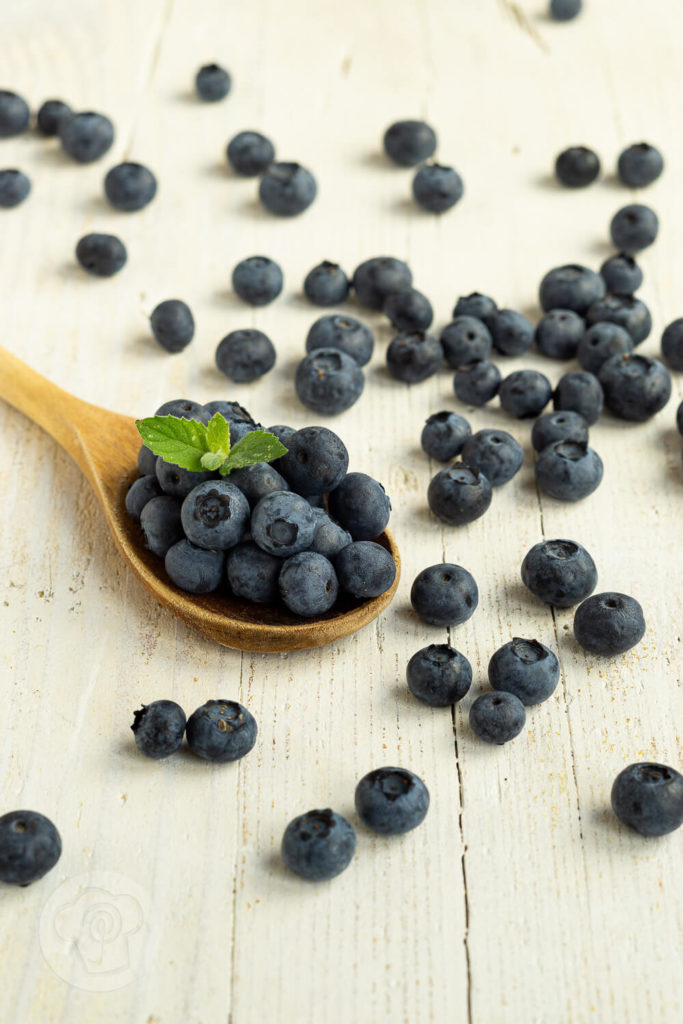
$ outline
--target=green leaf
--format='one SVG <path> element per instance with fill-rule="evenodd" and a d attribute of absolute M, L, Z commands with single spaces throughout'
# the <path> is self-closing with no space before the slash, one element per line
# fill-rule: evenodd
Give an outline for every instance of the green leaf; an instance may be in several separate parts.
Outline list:
<path fill-rule="evenodd" d="M 214 471 L 220 468 L 228 457 L 226 452 L 205 452 L 201 458 L 201 465 L 204 470 Z"/>
<path fill-rule="evenodd" d="M 220 412 L 216 412 L 210 420 L 207 427 L 207 437 L 208 447 L 211 452 L 220 452 L 226 455 L 229 453 L 231 445 L 229 424 L 225 419 Z"/>
<path fill-rule="evenodd" d="M 207 438 L 207 426 L 197 421 L 170 416 L 155 416 L 136 421 L 136 426 L 144 444 L 155 454 L 162 457 L 164 461 L 192 471 L 199 471 L 203 468 L 201 460 L 203 454 L 210 450 Z"/>
<path fill-rule="evenodd" d="M 233 446 L 220 470 L 221 475 L 225 476 L 233 470 L 239 468 L 259 462 L 269 462 L 285 454 L 288 450 L 278 439 L 275 435 L 263 430 L 257 430 L 249 433 Z"/>

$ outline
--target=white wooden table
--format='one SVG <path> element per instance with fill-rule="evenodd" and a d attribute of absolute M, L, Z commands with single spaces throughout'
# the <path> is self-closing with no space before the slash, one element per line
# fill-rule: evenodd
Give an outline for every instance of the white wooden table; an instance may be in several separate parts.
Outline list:
<path fill-rule="evenodd" d="M 120 561 L 89 487 L 65 454 L 20 414 L 0 405 L 3 528 L 0 539 L 1 812 L 25 806 L 49 814 L 61 831 L 65 850 L 56 868 L 34 887 L 0 890 L 0 1019 L 6 1022 L 421 1024 L 585 1024 L 674 1024 L 682 1019 L 681 833 L 648 841 L 618 826 L 608 804 L 614 775 L 631 761 L 654 758 L 681 768 L 681 442 L 673 426 L 682 380 L 663 413 L 638 427 L 604 416 L 591 436 L 606 465 L 603 485 L 575 506 L 537 496 L 528 424 L 504 418 L 496 404 L 470 413 L 454 399 L 448 371 L 412 388 L 390 379 L 383 362 L 389 332 L 381 317 L 348 305 L 377 330 L 377 346 L 361 401 L 328 424 L 347 441 L 353 466 L 382 479 L 394 503 L 392 525 L 404 562 L 397 598 L 377 623 L 334 647 L 292 655 L 254 655 L 223 649 L 190 633 L 151 600 Z M 458 295 L 477 289 L 536 316 L 537 282 L 550 266 L 577 260 L 597 267 L 608 253 L 607 225 L 617 207 L 642 198 L 661 214 L 661 238 L 641 258 L 655 328 L 641 351 L 657 355 L 662 327 L 682 312 L 683 249 L 681 8 L 677 0 L 586 0 L 584 16 L 565 26 L 545 18 L 545 0 L 377 0 L 315 5 L 306 0 L 101 0 L 27 0 L 1 6 L 2 86 L 20 91 L 35 109 L 48 96 L 110 114 L 117 128 L 116 144 L 100 163 L 78 167 L 33 134 L 0 142 L 0 166 L 21 166 L 34 181 L 29 201 L 0 217 L 3 344 L 63 387 L 95 403 L 142 416 L 170 397 L 238 398 L 265 422 L 316 422 L 293 396 L 293 371 L 316 311 L 300 297 L 303 275 L 323 257 L 350 269 L 371 255 L 407 258 L 443 326 Z M 630 592 L 643 603 L 649 628 L 643 643 L 623 657 L 604 661 L 581 652 L 571 636 L 572 610 L 553 613 L 525 592 L 518 575 L 523 555 L 541 537 L 570 537 L 586 544 L 599 566 L 599 588 Z M 465 529 L 445 528 L 426 509 L 426 486 L 435 470 L 418 447 L 423 419 L 441 408 L 459 408 L 477 428 L 499 424 L 525 444 L 525 466 L 484 517 Z M 190 711 L 210 697 L 239 698 L 259 720 L 259 742 L 247 759 L 215 768 L 184 754 L 153 764 L 136 753 L 129 727 L 139 703 L 169 697 Z M 468 731 L 471 698 L 485 689 L 488 657 L 513 635 L 536 637 L 559 651 L 563 677 L 554 698 L 530 711 L 526 730 L 506 748 L 488 748 Z M 254 127 L 273 137 L 280 157 L 310 165 L 320 182 L 319 199 L 303 217 L 279 221 L 258 209 L 255 183 L 228 174 L 223 149 L 236 130 Z M 440 134 L 439 157 L 460 169 L 467 187 L 463 203 L 440 219 L 422 213 L 410 201 L 410 173 L 390 167 L 379 154 L 382 131 L 393 119 L 426 116 Z M 308 808 L 329 806 L 350 817 L 358 832 L 358 852 L 349 870 L 329 884 L 305 885 L 281 867 L 277 848 L 286 822 Z M 422 828 L 394 841 L 373 837 L 356 821 L 353 787 L 364 772 L 387 763 L 409 767 L 425 778 L 433 801 Z M 451 633 L 420 623 L 409 608 L 409 587 L 418 570 L 442 559 L 464 564 L 480 584 L 480 606 L 472 619 Z M 449 640 L 472 660 L 476 681 L 455 714 L 422 706 L 406 692 L 405 663 L 419 646 Z M 279 348 L 276 368 L 253 386 L 230 386 L 213 367 L 214 346 L 229 330 L 252 324 L 266 330 Z M 158 199 L 140 214 L 117 214 L 102 199 L 103 173 L 124 157 L 147 163 L 161 179 Z M 273 306 L 252 312 L 230 293 L 230 270 L 239 259 L 260 252 L 278 259 L 286 274 L 285 292 Z M 158 300 L 184 297 L 196 312 L 197 337 L 183 355 L 167 356 L 149 339 L 148 316 Z M 74 243 L 91 229 L 119 233 L 129 249 L 129 263 L 114 280 L 89 279 L 74 262 Z M 644 138 L 663 148 L 665 176 L 641 196 L 618 185 L 612 172 L 621 147 Z M 607 174 L 586 191 L 561 190 L 549 177 L 556 152 L 578 142 L 598 149 Z M 234 73 L 234 92 L 221 105 L 199 104 L 191 92 L 195 69 L 216 59 Z M 500 365 L 538 367 L 555 381 L 567 367 L 532 355 Z"/>

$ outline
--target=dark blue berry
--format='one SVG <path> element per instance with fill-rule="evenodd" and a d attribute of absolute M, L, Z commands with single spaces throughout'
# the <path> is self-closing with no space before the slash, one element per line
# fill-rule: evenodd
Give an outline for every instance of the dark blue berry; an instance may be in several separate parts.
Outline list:
<path fill-rule="evenodd" d="M 488 359 L 493 345 L 491 334 L 483 321 L 471 315 L 456 315 L 452 322 L 445 326 L 440 335 L 440 341 L 447 364 L 452 368 L 457 369 L 475 361 Z"/>
<path fill-rule="evenodd" d="M 385 153 L 396 164 L 403 167 L 413 167 L 429 159 L 436 150 L 437 138 L 433 129 L 425 121 L 411 120 L 395 122 L 385 131 L 383 142 Z"/>
<path fill-rule="evenodd" d="M 551 16 L 554 20 L 563 21 L 571 20 L 578 16 L 582 9 L 582 0 L 550 0 L 550 12 Z"/>
<path fill-rule="evenodd" d="M 105 194 L 110 203 L 118 210 L 130 212 L 140 210 L 150 203 L 157 193 L 157 182 L 153 173 L 146 167 L 140 164 L 132 162 L 125 162 L 114 167 L 107 174 L 104 181 Z"/>
<path fill-rule="evenodd" d="M 180 299 L 168 299 L 158 304 L 153 311 L 150 318 L 150 324 L 153 335 L 157 342 L 168 352 L 175 353 L 182 351 L 193 339 L 195 330 L 194 318 L 188 305 Z"/>
<path fill-rule="evenodd" d="M 411 588 L 410 599 L 413 609 L 423 621 L 436 626 L 453 626 L 461 624 L 471 617 L 478 604 L 478 590 L 476 582 L 470 573 L 461 566 L 445 562 L 435 564 L 424 569 L 416 576 Z"/>
<path fill-rule="evenodd" d="M 142 476 L 156 475 L 156 468 L 157 456 L 148 448 L 144 445 L 141 445 L 138 455 L 137 463 L 139 471 Z"/>
<path fill-rule="evenodd" d="M 605 260 L 600 269 L 600 273 L 605 283 L 607 292 L 616 295 L 633 295 L 643 283 L 643 272 L 632 256 L 625 253 L 619 253 Z"/>
<path fill-rule="evenodd" d="M 142 476 L 133 482 L 126 495 L 125 502 L 126 511 L 134 518 L 139 521 L 143 507 L 153 498 L 163 493 L 157 479 L 156 474 Z"/>
<path fill-rule="evenodd" d="M 494 690 L 513 694 L 526 706 L 535 705 L 547 699 L 554 692 L 560 677 L 559 661 L 553 651 L 538 641 L 515 637 L 495 652 L 489 661 L 488 672 L 489 681 Z"/>
<path fill-rule="evenodd" d="M 346 475 L 339 486 L 328 495 L 329 512 L 351 535 L 354 540 L 372 540 L 379 536 L 388 524 L 391 508 L 391 503 L 381 483 L 364 473 L 353 472 Z"/>
<path fill-rule="evenodd" d="M 454 206 L 462 197 L 464 190 L 462 179 L 454 168 L 432 163 L 420 167 L 413 178 L 412 189 L 414 199 L 422 208 L 430 212 L 440 214 Z"/>
<path fill-rule="evenodd" d="M 597 572 L 594 561 L 586 549 L 576 542 L 562 539 L 541 541 L 532 547 L 525 557 L 521 567 L 521 575 L 524 585 L 538 598 L 548 604 L 558 607 L 570 607 L 583 601 L 595 588 L 597 581 Z"/>
<path fill-rule="evenodd" d="M 258 462 L 232 471 L 229 476 L 229 481 L 242 492 L 252 510 L 260 499 L 273 491 L 290 490 L 288 482 L 272 464 L 263 462 Z"/>
<path fill-rule="evenodd" d="M 659 225 L 657 216 L 652 209 L 642 204 L 630 204 L 620 209 L 613 217 L 610 223 L 610 236 L 617 249 L 630 254 L 638 252 L 652 244 L 657 237 Z"/>
<path fill-rule="evenodd" d="M 237 596 L 256 603 L 267 604 L 275 603 L 279 595 L 278 580 L 283 563 L 282 559 L 263 550 L 251 541 L 245 541 L 230 549 L 226 555 L 226 570 L 228 583 L 232 592 Z"/>
<path fill-rule="evenodd" d="M 603 656 L 611 656 L 623 653 L 635 646 L 644 636 L 646 626 L 641 605 L 633 598 L 627 595 L 615 592 L 605 592 L 590 596 L 580 604 L 574 616 L 574 635 L 580 646 L 591 653 Z"/>
<path fill-rule="evenodd" d="M 127 253 L 124 245 L 118 237 L 112 235 L 100 233 L 91 233 L 81 238 L 76 247 L 76 257 L 81 266 L 87 271 L 95 276 L 106 277 L 112 276 L 121 270 L 127 261 Z"/>
<path fill-rule="evenodd" d="M 583 318 L 573 311 L 558 308 L 546 312 L 537 325 L 535 332 L 536 346 L 541 353 L 550 358 L 564 360 L 574 358 L 585 330 Z"/>
<path fill-rule="evenodd" d="M 325 494 L 339 486 L 347 473 L 349 457 L 346 447 L 336 433 L 322 426 L 309 426 L 297 431 L 289 437 L 287 453 L 279 459 L 279 468 L 294 490 L 305 496 Z"/>
<path fill-rule="evenodd" d="M 344 547 L 335 557 L 334 566 L 340 587 L 354 596 L 363 599 L 375 597 L 386 592 L 394 582 L 396 575 L 396 566 L 390 552 L 381 545 L 371 541 L 355 541 Z"/>
<path fill-rule="evenodd" d="M 62 148 L 70 157 L 80 163 L 88 163 L 93 162 L 102 157 L 110 148 L 114 139 L 114 127 L 110 119 L 104 115 L 93 112 L 82 112 L 63 119 L 59 122 L 59 136 Z"/>
<path fill-rule="evenodd" d="M 314 267 L 306 276 L 303 287 L 306 298 L 315 305 L 325 307 L 338 305 L 348 298 L 350 287 L 350 283 L 345 273 L 339 265 L 333 262 L 326 260 Z"/>
<path fill-rule="evenodd" d="M 355 792 L 355 807 L 360 818 L 369 829 L 381 835 L 393 835 L 406 833 L 420 825 L 426 816 L 429 806 L 429 793 L 424 783 L 418 776 L 406 769 L 394 767 L 386 767 L 373 770 L 364 776 L 357 785 Z"/>
<path fill-rule="evenodd" d="M 28 105 L 24 99 L 16 93 L 6 90 L 0 90 L 0 138 L 6 138 L 20 134 L 28 128 L 30 113 Z"/>
<path fill-rule="evenodd" d="M 553 393 L 554 408 L 559 411 L 574 411 L 582 415 L 589 425 L 593 425 L 598 419 L 603 409 L 604 397 L 601 385 L 597 377 L 593 374 L 586 371 L 569 371 L 560 378 Z"/>
<path fill-rule="evenodd" d="M 352 542 L 351 534 L 338 523 L 330 517 L 324 509 L 313 507 L 313 511 L 315 518 L 315 532 L 309 550 L 314 551 L 333 561 L 338 553 Z"/>
<path fill-rule="evenodd" d="M 683 435 L 683 401 L 679 404 L 676 415 L 676 419 L 677 429 L 679 434 Z"/>
<path fill-rule="evenodd" d="M 317 413 L 331 415 L 342 412 L 349 408 L 358 400 L 364 389 L 364 377 L 363 372 L 356 359 L 341 350 L 331 347 L 315 349 L 299 363 L 295 372 L 295 390 L 300 402 Z"/>
<path fill-rule="evenodd" d="M 284 832 L 281 847 L 281 857 L 286 866 L 301 878 L 311 881 L 322 881 L 330 879 L 341 873 L 351 863 L 356 847 L 356 837 L 353 828 L 345 818 L 329 809 L 312 810 L 292 820 Z"/>
<path fill-rule="evenodd" d="M 243 493 L 232 483 L 224 479 L 212 479 L 199 484 L 184 498 L 181 509 L 181 520 L 186 537 L 195 545 L 207 549 L 217 549 L 224 550 L 235 545 L 243 536 L 248 526 L 250 513 L 249 504 Z"/>
<path fill-rule="evenodd" d="M 170 700 L 157 700 L 134 711 L 134 723 L 131 727 L 134 734 L 137 749 L 146 756 L 153 759 L 163 759 L 175 753 L 181 747 L 186 725 L 186 716 L 182 708 L 176 703 Z"/>
<path fill-rule="evenodd" d="M 267 428 L 267 432 L 275 435 L 285 447 L 287 447 L 289 439 L 295 431 L 295 428 L 287 425 L 278 424 Z M 275 465 L 279 460 L 275 460 L 271 465 Z"/>
<path fill-rule="evenodd" d="M 459 454 L 465 442 L 471 435 L 471 427 L 466 419 L 453 412 L 447 411 L 442 411 L 429 416 L 422 431 L 421 438 L 421 445 L 424 452 L 430 457 L 443 462 L 449 462 Z"/>
<path fill-rule="evenodd" d="M 247 754 L 254 746 L 257 736 L 257 723 L 248 709 L 237 702 L 223 699 L 210 700 L 193 712 L 187 722 L 186 733 L 189 746 L 193 753 L 212 762 L 223 763 L 238 760 Z"/>
<path fill-rule="evenodd" d="M 220 101 L 228 95 L 231 89 L 232 82 L 230 74 L 218 64 L 214 63 L 201 67 L 195 75 L 195 84 L 198 94 L 202 100 L 210 102 Z"/>
<path fill-rule="evenodd" d="M 37 127 L 40 133 L 46 137 L 53 137 L 59 134 L 59 128 L 62 120 L 72 116 L 72 111 L 69 105 L 59 100 L 47 100 L 40 107 L 37 114 Z"/>
<path fill-rule="evenodd" d="M 329 559 L 319 553 L 307 550 L 286 558 L 279 575 L 278 583 L 280 595 L 287 608 L 295 614 L 307 618 L 322 615 L 330 609 L 335 602 L 338 594 L 339 585 L 334 568 Z"/>
<path fill-rule="evenodd" d="M 458 369 L 453 378 L 453 386 L 455 395 L 464 403 L 479 407 L 484 405 L 497 395 L 502 380 L 502 376 L 496 365 L 488 360 L 476 360 Z"/>
<path fill-rule="evenodd" d="M 470 523 L 483 515 L 491 505 L 492 491 L 490 481 L 475 467 L 470 467 L 460 462 L 455 462 L 452 466 L 437 473 L 431 480 L 428 488 L 427 497 L 430 510 L 442 521 L 455 526 L 460 526 Z"/>
<path fill-rule="evenodd" d="M 666 404 L 671 396 L 672 384 L 669 372 L 659 360 L 631 353 L 613 355 L 602 366 L 598 375 L 604 394 L 605 404 L 613 414 L 627 420 L 644 421 L 659 412 Z"/>
<path fill-rule="evenodd" d="M 306 352 L 311 353 L 318 349 L 337 349 L 354 358 L 360 366 L 364 365 L 370 360 L 374 346 L 374 337 L 369 327 L 354 317 L 337 314 L 328 314 L 315 321 L 309 330 L 306 340 Z"/>
<path fill-rule="evenodd" d="M 262 174 L 275 159 L 275 152 L 273 144 L 267 137 L 256 131 L 242 131 L 233 137 L 227 147 L 226 153 L 229 164 L 236 173 L 246 177 L 253 177 Z"/>
<path fill-rule="evenodd" d="M 552 387 L 546 376 L 536 370 L 518 370 L 508 375 L 501 383 L 498 393 L 501 406 L 505 412 L 514 417 L 520 419 L 536 417 L 542 412 L 552 396 Z"/>
<path fill-rule="evenodd" d="M 225 562 L 225 554 L 223 550 L 199 547 L 186 538 L 183 538 L 168 549 L 165 556 L 165 570 L 171 580 L 179 589 L 192 594 L 203 594 L 210 593 L 218 589 L 222 582 Z"/>
<path fill-rule="evenodd" d="M 224 400 L 214 400 L 207 403 L 202 407 L 203 411 L 209 414 L 209 418 L 218 412 L 231 424 L 244 423 L 254 427 L 256 426 L 254 419 L 247 410 L 236 401 Z M 270 432 L 274 432 L 274 428 L 270 428 Z"/>
<path fill-rule="evenodd" d="M 311 205 L 317 195 L 317 185 L 314 176 L 303 166 L 294 162 L 279 162 L 271 164 L 259 182 L 259 197 L 264 207 L 272 213 L 281 216 L 292 216 L 300 214 Z"/>
<path fill-rule="evenodd" d="M 383 256 L 369 259 L 360 264 L 354 272 L 352 284 L 357 298 L 360 303 L 374 309 L 381 310 L 388 296 L 393 292 L 412 287 L 412 274 L 407 264 L 395 258 Z"/>
<path fill-rule="evenodd" d="M 0 170 L 0 208 L 12 208 L 17 206 L 25 200 L 31 191 L 31 182 L 25 173 L 17 169 L 12 168 Z"/>
<path fill-rule="evenodd" d="M 521 732 L 525 724 L 526 716 L 524 705 L 513 693 L 493 691 L 483 694 L 475 700 L 470 709 L 469 722 L 472 731 L 481 739 L 489 743 L 501 745 L 511 740 Z"/>
<path fill-rule="evenodd" d="M 215 360 L 217 368 L 230 379 L 236 382 L 248 382 L 258 379 L 272 369 L 276 361 L 276 351 L 272 342 L 264 333 L 256 329 L 246 328 L 232 331 L 222 339 L 216 349 Z"/>
<path fill-rule="evenodd" d="M 401 332 L 420 331 L 427 331 L 433 320 L 433 311 L 431 303 L 422 293 L 412 287 L 389 294 L 384 304 L 383 311 L 395 328 Z"/>
<path fill-rule="evenodd" d="M 645 187 L 655 181 L 662 173 L 664 166 L 663 157 L 657 148 L 645 142 L 633 144 L 623 150 L 618 159 L 617 169 L 620 179 L 628 186 L 635 188 Z"/>
<path fill-rule="evenodd" d="M 612 809 L 621 822 L 645 837 L 663 836 L 674 831 L 683 823 L 683 776 L 674 769 L 660 763 L 642 762 L 629 765 L 620 772 L 614 781 L 611 792 Z"/>
<path fill-rule="evenodd" d="M 599 322 L 608 322 L 615 323 L 627 330 L 633 340 L 634 346 L 638 345 L 649 335 L 652 325 L 652 320 L 648 307 L 641 300 L 631 296 L 613 295 L 606 295 L 602 300 L 598 300 L 590 306 L 585 315 L 587 327 Z"/>
<path fill-rule="evenodd" d="M 577 264 L 570 264 L 554 268 L 546 273 L 539 286 L 539 298 L 541 307 L 547 312 L 553 309 L 567 309 L 583 315 L 591 304 L 605 295 L 606 289 L 605 283 L 601 276 L 588 268 Z"/>
<path fill-rule="evenodd" d="M 583 146 L 572 146 L 561 152 L 557 157 L 555 163 L 555 174 L 558 180 L 566 186 L 573 188 L 581 188 L 589 185 L 598 177 L 601 167 L 598 155 L 590 148 Z"/>
<path fill-rule="evenodd" d="M 551 443 L 539 453 L 535 467 L 536 482 L 543 492 L 558 500 L 569 501 L 578 501 L 593 493 L 599 485 L 603 476 L 603 464 L 598 454 L 585 443 L 569 440 Z"/>
<path fill-rule="evenodd" d="M 465 656 L 447 644 L 432 644 L 421 649 L 410 658 L 407 668 L 407 681 L 410 691 L 416 698 L 433 707 L 444 707 L 454 704 L 462 699 L 470 689 L 472 678 L 471 664 Z"/>
<path fill-rule="evenodd" d="M 170 400 L 162 404 L 155 412 L 155 416 L 160 416 L 171 415 L 180 418 L 197 420 L 207 425 L 212 415 L 210 408 L 211 403 L 206 406 L 192 400 L 182 398 Z"/>
<path fill-rule="evenodd" d="M 468 466 L 478 468 L 484 475 L 493 487 L 502 485 L 514 477 L 521 467 L 523 460 L 523 449 L 515 439 L 507 432 L 495 429 L 481 429 L 465 440 L 461 453 L 462 461 Z"/>
<path fill-rule="evenodd" d="M 37 812 L 28 810 L 16 810 L 0 816 L 0 881 L 5 883 L 26 886 L 43 877 L 58 861 L 62 851 L 61 839 L 58 831 L 52 822 L 45 816 Z"/>
<path fill-rule="evenodd" d="M 474 292 L 466 296 L 459 297 L 454 307 L 452 315 L 454 319 L 460 316 L 470 316 L 482 321 L 488 326 L 490 319 L 497 313 L 498 309 L 496 302 L 490 297 L 478 292 Z"/>
<path fill-rule="evenodd" d="M 277 491 L 265 496 L 256 505 L 251 516 L 251 537 L 257 545 L 269 553 L 284 558 L 305 550 L 312 541 L 315 530 L 315 517 L 309 503 L 301 496 L 289 491 Z"/>
<path fill-rule="evenodd" d="M 492 316 L 489 325 L 494 348 L 502 354 L 510 356 L 520 355 L 531 347 L 534 336 L 534 329 L 528 318 L 516 311 L 509 309 L 502 309 Z"/>
<path fill-rule="evenodd" d="M 140 515 L 140 523 L 145 546 L 156 555 L 164 558 L 169 548 L 183 538 L 183 532 L 180 514 L 181 503 L 177 498 L 164 494 L 150 499 L 143 508 Z"/>
<path fill-rule="evenodd" d="M 665 329 L 661 338 L 661 352 L 663 357 L 672 369 L 678 371 L 683 371 L 683 318 L 678 318 L 669 324 Z"/>
<path fill-rule="evenodd" d="M 250 304 L 256 306 L 263 306 L 268 304 L 278 297 L 282 290 L 284 280 L 282 270 L 276 262 L 266 256 L 253 256 L 239 262 L 235 267 L 232 274 L 232 283 L 234 290 L 239 297 Z"/>
<path fill-rule="evenodd" d="M 599 321 L 590 326 L 585 332 L 576 353 L 579 362 L 584 370 L 597 375 L 601 367 L 611 356 L 631 352 L 634 346 L 631 336 L 626 329 L 613 322 Z"/>
<path fill-rule="evenodd" d="M 386 351 L 386 360 L 389 371 L 395 378 L 409 384 L 421 382 L 434 375 L 441 367 L 443 360 L 443 350 L 437 337 L 423 331 L 414 331 L 400 334 L 393 338 Z"/>
<path fill-rule="evenodd" d="M 579 442 L 587 442 L 589 435 L 587 420 L 578 413 L 568 410 L 548 413 L 541 415 L 534 423 L 531 435 L 532 445 L 538 453 L 549 444 L 568 440 Z"/>
<path fill-rule="evenodd" d="M 213 478 L 213 473 L 209 471 L 192 471 L 165 461 L 161 456 L 156 459 L 156 475 L 163 492 L 176 498 L 185 498 L 190 491 L 199 484 Z"/>

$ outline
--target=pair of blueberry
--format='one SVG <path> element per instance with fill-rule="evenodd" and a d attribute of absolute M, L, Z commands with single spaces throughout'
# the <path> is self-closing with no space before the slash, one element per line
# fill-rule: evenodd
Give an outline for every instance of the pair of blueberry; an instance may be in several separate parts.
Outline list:
<path fill-rule="evenodd" d="M 200 707 L 187 719 L 183 709 L 175 702 L 168 700 L 157 700 L 135 711 L 132 729 L 138 750 L 151 759 L 159 760 L 174 754 L 180 747 L 185 733 L 190 748 L 194 754 L 214 763 L 223 763 L 240 759 L 252 749 L 256 741 L 257 731 L 256 721 L 247 708 L 234 701 L 221 699 L 208 701 Z"/>
<path fill-rule="evenodd" d="M 645 187 L 657 180 L 663 171 L 664 165 L 663 157 L 657 148 L 646 142 L 629 145 L 620 153 L 617 163 L 617 174 L 621 181 L 629 187 L 638 188 Z M 571 188 L 580 188 L 591 184 L 599 175 L 601 166 L 599 157 L 593 150 L 585 146 L 572 146 L 561 152 L 555 160 L 555 175 L 561 183 Z"/>
<path fill-rule="evenodd" d="M 285 830 L 281 845 L 281 856 L 286 866 L 302 878 L 312 881 L 327 880 L 341 873 L 350 863 L 356 848 L 355 830 L 348 820 L 330 809 L 310 811 L 293 819 Z M 355 808 L 362 822 L 371 830 L 380 835 L 395 835 L 404 834 L 420 825 L 426 816 L 429 805 L 429 793 L 423 781 L 414 773 L 404 768 L 387 767 L 372 770 L 360 780 L 355 789 Z"/>
<path fill-rule="evenodd" d="M 249 130 L 240 132 L 232 138 L 227 147 L 226 153 L 228 162 L 235 173 L 244 177 L 260 177 L 259 188 L 259 198 L 263 206 L 270 212 L 280 216 L 294 216 L 303 212 L 312 204 L 317 194 L 317 182 L 312 173 L 298 162 L 275 161 L 275 149 L 271 141 L 260 132 Z"/>
<path fill-rule="evenodd" d="M 404 120 L 391 124 L 384 133 L 383 145 L 386 155 L 399 166 L 408 168 L 421 165 L 413 178 L 412 191 L 415 201 L 425 210 L 435 213 L 442 213 L 454 206 L 462 197 L 464 189 L 462 179 L 454 168 L 432 162 L 426 163 L 433 155 L 437 146 L 437 135 L 427 122 L 416 120 Z"/>

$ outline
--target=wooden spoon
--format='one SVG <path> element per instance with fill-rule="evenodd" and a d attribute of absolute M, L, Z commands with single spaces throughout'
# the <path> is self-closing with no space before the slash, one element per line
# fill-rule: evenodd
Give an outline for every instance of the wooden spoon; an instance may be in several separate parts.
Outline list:
<path fill-rule="evenodd" d="M 377 540 L 391 553 L 396 565 L 396 578 L 390 589 L 380 596 L 361 603 L 351 598 L 341 598 L 329 613 L 313 620 L 299 618 L 282 607 L 257 605 L 226 594 L 190 595 L 176 588 L 165 573 L 163 561 L 145 548 L 139 525 L 125 510 L 126 491 L 137 474 L 137 456 L 141 442 L 133 419 L 89 404 L 67 393 L 31 369 L 5 349 L 0 346 L 0 397 L 33 420 L 55 439 L 75 461 L 92 485 L 116 545 L 134 573 L 156 600 L 189 626 L 218 643 L 241 650 L 265 652 L 282 652 L 323 646 L 355 632 L 376 618 L 389 604 L 396 590 L 400 573 L 400 556 L 391 534 L 386 530 Z"/>

